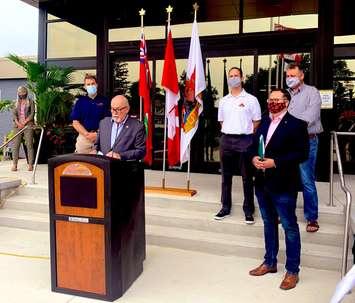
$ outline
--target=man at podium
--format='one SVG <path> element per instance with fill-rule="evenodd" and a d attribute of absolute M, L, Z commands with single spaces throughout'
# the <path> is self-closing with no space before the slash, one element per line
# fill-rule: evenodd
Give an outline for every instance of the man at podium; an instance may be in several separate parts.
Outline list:
<path fill-rule="evenodd" d="M 111 109 L 112 117 L 107 117 L 101 120 L 95 146 L 97 154 L 104 155 L 117 159 L 124 160 L 139 160 L 143 159 L 146 153 L 145 130 L 143 123 L 134 118 L 133 118 L 128 115 L 130 108 L 129 103 L 126 97 L 122 95 L 116 95 L 111 101 Z"/>

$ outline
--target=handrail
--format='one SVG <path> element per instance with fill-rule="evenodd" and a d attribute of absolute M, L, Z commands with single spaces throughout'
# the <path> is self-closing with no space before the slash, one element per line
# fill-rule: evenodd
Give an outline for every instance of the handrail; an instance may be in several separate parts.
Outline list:
<path fill-rule="evenodd" d="M 14 135 L 9 140 L 5 142 L 0 146 L 0 150 L 4 148 L 7 145 L 12 142 L 15 138 L 21 134 L 27 129 L 30 127 L 28 125 L 26 126 L 19 131 Z"/>
<path fill-rule="evenodd" d="M 38 162 L 39 154 L 41 148 L 44 131 L 44 127 L 40 127 L 41 131 L 39 143 L 37 149 L 35 161 L 33 170 L 32 175 L 32 184 L 35 184 L 35 179 L 37 166 Z M 24 131 L 30 127 L 28 125 L 23 128 L 7 141 L 3 143 L 0 147 L 0 151 L 2 149 L 11 142 L 18 136 L 24 132 Z"/>
<path fill-rule="evenodd" d="M 337 132 L 333 131 L 331 134 L 331 147 L 335 147 L 336 154 L 337 158 L 338 174 L 339 174 L 341 187 L 346 195 L 345 218 L 344 234 L 343 243 L 343 251 L 341 273 L 341 277 L 344 277 L 347 271 L 348 252 L 349 246 L 350 217 L 352 200 L 351 192 L 347 187 L 345 183 L 343 170 L 341 158 L 337 135 L 348 135 L 353 136 L 355 133 L 351 132 Z M 330 183 L 330 193 L 332 194 L 330 202 L 330 205 L 333 205 L 333 176 L 331 176 Z M 334 150 L 332 148 L 331 153 L 331 173 L 333 173 L 333 154 Z"/>
<path fill-rule="evenodd" d="M 35 184 L 35 180 L 36 172 L 38 161 L 40 151 L 42 143 L 43 136 L 44 132 L 44 128 L 42 127 L 40 127 L 41 131 L 39 143 L 37 149 L 35 161 L 33 170 L 32 175 L 32 179 L 31 184 Z"/>

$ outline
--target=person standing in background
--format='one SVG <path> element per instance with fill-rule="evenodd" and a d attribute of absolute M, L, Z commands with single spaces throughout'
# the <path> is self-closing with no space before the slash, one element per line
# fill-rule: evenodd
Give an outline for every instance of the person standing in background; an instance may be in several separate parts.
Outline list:
<path fill-rule="evenodd" d="M 286 261 L 285 265 L 286 273 L 280 285 L 280 289 L 287 290 L 295 287 L 299 280 L 301 245 L 300 234 L 296 214 L 297 191 L 299 186 L 299 164 L 307 159 L 309 147 L 307 125 L 304 121 L 296 118 L 286 111 L 291 98 L 289 92 L 283 89 L 275 89 L 270 94 L 268 101 L 269 115 L 263 116 L 260 126 L 256 132 L 251 150 L 252 162 L 257 170 L 255 176 L 255 191 L 264 225 L 265 253 L 263 263 L 248 273 L 253 276 L 262 276 L 266 274 L 277 272 L 277 257 L 279 250 L 279 220 L 284 230 L 286 250 Z M 266 139 L 264 156 L 259 155 L 259 143 L 261 136 Z"/>
<path fill-rule="evenodd" d="M 304 216 L 307 223 L 306 232 L 315 232 L 319 230 L 318 217 L 318 197 L 315 183 L 316 179 L 315 173 L 318 147 L 318 136 L 323 130 L 320 114 L 321 104 L 321 99 L 319 91 L 315 87 L 304 84 L 304 73 L 301 67 L 296 64 L 291 64 L 287 66 L 286 75 L 286 83 L 289 88 L 289 92 L 291 95 L 291 100 L 288 109 L 289 113 L 298 118 L 307 122 L 308 127 L 309 141 L 310 146 L 308 159 L 300 164 L 300 173 L 302 184 L 304 207 Z"/>
<path fill-rule="evenodd" d="M 242 176 L 244 197 L 243 205 L 243 209 L 245 216 L 245 223 L 250 224 L 254 224 L 254 210 L 253 169 L 249 156 L 249 149 L 252 143 L 253 135 L 261 120 L 261 110 L 257 98 L 245 91 L 242 86 L 243 74 L 241 69 L 233 66 L 228 73 L 228 85 L 231 89 L 230 93 L 222 98 L 219 104 L 218 113 L 218 120 L 221 124 L 220 154 L 222 181 L 221 198 L 222 208 L 215 216 L 215 220 L 221 220 L 230 214 L 232 203 L 232 179 L 236 169 L 240 170 Z"/>
<path fill-rule="evenodd" d="M 25 86 L 20 86 L 17 90 L 17 99 L 13 110 L 14 134 L 18 133 L 22 129 L 27 126 L 29 127 L 20 135 L 14 139 L 13 164 L 11 171 L 17 171 L 17 166 L 18 162 L 20 145 L 23 137 L 25 138 L 25 142 L 27 150 L 28 164 L 28 170 L 31 171 L 33 170 L 34 155 L 33 144 L 33 130 L 35 109 L 35 105 L 33 100 L 29 98 L 28 94 L 28 90 Z"/>
<path fill-rule="evenodd" d="M 79 133 L 76 142 L 76 148 L 75 152 L 80 153 L 85 153 L 87 154 L 95 150 L 94 146 L 97 136 L 97 131 L 99 127 L 99 123 L 104 117 L 111 116 L 109 100 L 106 97 L 97 95 L 97 81 L 95 76 L 87 74 L 84 79 L 84 87 L 87 92 L 87 96 L 80 96 L 74 106 L 71 115 L 71 119 L 73 122 L 74 129 Z"/>

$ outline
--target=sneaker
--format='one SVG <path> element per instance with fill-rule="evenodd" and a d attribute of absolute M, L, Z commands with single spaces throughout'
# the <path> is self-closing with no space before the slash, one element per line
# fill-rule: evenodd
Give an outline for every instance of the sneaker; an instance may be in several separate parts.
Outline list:
<path fill-rule="evenodd" d="M 252 215 L 246 215 L 245 218 L 245 223 L 250 225 L 255 223 L 254 219 Z"/>
<path fill-rule="evenodd" d="M 214 219 L 217 220 L 221 220 L 230 215 L 230 211 L 229 211 L 222 209 L 215 215 Z"/>

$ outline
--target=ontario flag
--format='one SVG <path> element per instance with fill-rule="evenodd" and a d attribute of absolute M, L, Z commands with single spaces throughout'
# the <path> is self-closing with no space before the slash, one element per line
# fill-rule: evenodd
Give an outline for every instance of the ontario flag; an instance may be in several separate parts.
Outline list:
<path fill-rule="evenodd" d="M 146 132 L 146 155 L 144 159 L 144 162 L 149 165 L 152 165 L 152 136 L 153 126 L 152 122 L 151 99 L 150 95 L 151 83 L 151 77 L 150 73 L 148 60 L 147 55 L 147 50 L 144 33 L 142 32 L 141 36 L 140 45 L 140 66 L 139 89 L 139 95 L 142 99 L 143 103 L 143 121 L 145 126 Z"/>
<path fill-rule="evenodd" d="M 173 166 L 178 164 L 180 159 L 180 129 L 179 122 L 178 101 L 180 97 L 177 73 L 175 59 L 174 48 L 172 36 L 170 28 L 169 27 L 169 31 L 166 45 L 164 63 L 162 79 L 161 83 L 166 93 L 165 113 L 167 121 L 168 138 L 167 142 L 168 150 L 168 165 Z"/>
<path fill-rule="evenodd" d="M 202 93 L 206 88 L 206 83 L 203 63 L 196 18 L 193 23 L 188 62 L 186 74 L 184 103 L 182 113 L 181 139 L 180 156 L 180 160 L 181 164 L 189 160 L 189 151 L 188 147 L 198 127 L 199 117 L 203 110 L 203 103 L 201 97 Z"/>

